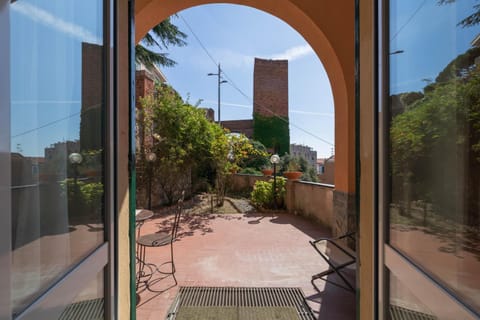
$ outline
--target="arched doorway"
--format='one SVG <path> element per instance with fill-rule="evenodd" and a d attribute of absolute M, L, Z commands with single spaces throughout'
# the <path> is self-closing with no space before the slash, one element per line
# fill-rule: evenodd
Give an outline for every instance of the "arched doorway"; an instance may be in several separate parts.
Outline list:
<path fill-rule="evenodd" d="M 249 6 L 271 14 L 283 20 L 301 34 L 310 45 L 322 62 L 330 80 L 334 99 L 335 117 L 335 167 L 336 165 L 334 208 L 337 218 L 336 227 L 334 233 L 341 233 L 352 229 L 355 219 L 355 116 L 354 71 L 354 18 L 355 7 L 353 3 L 345 4 L 316 3 L 307 5 L 300 1 L 285 0 L 272 2 L 268 2 L 257 0 L 234 0 L 227 3 Z M 178 1 L 142 0 L 135 3 L 135 42 L 138 43 L 151 28 L 166 18 L 184 9 L 200 5 L 219 2 L 210 0 L 192 0 Z"/>
<path fill-rule="evenodd" d="M 310 45 L 323 63 L 331 83 L 334 100 L 335 112 L 335 158 L 336 166 L 334 208 L 336 219 L 334 233 L 342 233 L 355 227 L 356 216 L 355 199 L 355 185 L 356 181 L 355 170 L 355 75 L 354 35 L 355 4 L 305 4 L 297 0 L 284 0 L 272 2 L 245 0 L 226 1 L 232 4 L 245 5 L 271 14 L 283 20 L 301 34 Z M 142 0 L 136 1 L 135 14 L 135 40 L 137 44 L 151 28 L 166 18 L 180 11 L 196 6 L 219 2 L 208 0 L 163 1 L 157 0 Z"/>

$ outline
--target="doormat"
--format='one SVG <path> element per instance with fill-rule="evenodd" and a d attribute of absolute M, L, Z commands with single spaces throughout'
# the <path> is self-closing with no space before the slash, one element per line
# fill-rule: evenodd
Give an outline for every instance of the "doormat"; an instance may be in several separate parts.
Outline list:
<path fill-rule="evenodd" d="M 315 318 L 305 300 L 303 292 L 300 288 L 271 287 L 267 288 L 263 287 L 259 288 L 253 287 L 181 287 L 166 317 L 167 320 L 257 320 L 314 320 Z"/>
<path fill-rule="evenodd" d="M 71 304 L 63 311 L 58 320 L 99 320 L 104 319 L 104 298 L 97 298 L 99 299 L 88 300 L 77 302 Z"/>
<path fill-rule="evenodd" d="M 392 320 L 438 320 L 435 316 L 428 314 L 405 308 L 395 305 L 390 305 L 390 316 Z"/>

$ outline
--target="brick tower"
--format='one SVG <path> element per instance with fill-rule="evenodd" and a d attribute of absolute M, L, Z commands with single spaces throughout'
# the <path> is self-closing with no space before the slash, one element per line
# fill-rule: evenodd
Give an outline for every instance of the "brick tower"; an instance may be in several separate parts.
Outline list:
<path fill-rule="evenodd" d="M 288 112 L 288 60 L 268 60 L 255 58 L 254 69 L 254 104 L 253 108 L 254 128 L 254 139 L 258 140 L 264 144 L 270 152 L 275 152 L 281 155 L 289 151 L 290 142 L 289 137 Z"/>

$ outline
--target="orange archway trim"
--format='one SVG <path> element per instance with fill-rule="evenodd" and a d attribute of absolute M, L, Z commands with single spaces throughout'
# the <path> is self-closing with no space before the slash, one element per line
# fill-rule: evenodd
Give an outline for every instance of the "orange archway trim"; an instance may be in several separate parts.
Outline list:
<path fill-rule="evenodd" d="M 354 63 L 354 32 L 355 10 L 354 1 L 322 1 L 288 0 L 223 0 L 222 3 L 226 3 L 249 6 L 269 13 L 283 20 L 300 33 L 314 50 L 322 62 L 329 77 L 334 98 L 335 110 L 335 181 L 336 190 L 351 194 L 355 193 L 355 134 Z M 182 10 L 196 6 L 221 2 L 217 0 L 136 0 L 135 15 L 135 40 L 137 44 L 151 28 L 166 18 Z"/>

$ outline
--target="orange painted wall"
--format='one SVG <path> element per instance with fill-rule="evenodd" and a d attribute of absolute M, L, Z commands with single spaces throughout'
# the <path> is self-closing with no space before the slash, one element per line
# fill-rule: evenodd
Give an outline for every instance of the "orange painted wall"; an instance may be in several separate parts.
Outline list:
<path fill-rule="evenodd" d="M 354 1 L 348 0 L 331 1 L 321 0 L 228 0 L 224 1 L 212 0 L 136 0 L 135 15 L 135 38 L 137 42 L 155 25 L 171 15 L 187 8 L 210 3 L 229 3 L 249 6 L 269 13 L 283 20 L 299 32 L 311 46 L 322 62 L 328 74 L 332 88 L 335 106 L 335 141 L 336 171 L 335 182 L 336 190 L 355 194 L 355 149 L 354 64 L 354 26 L 355 12 Z"/>

